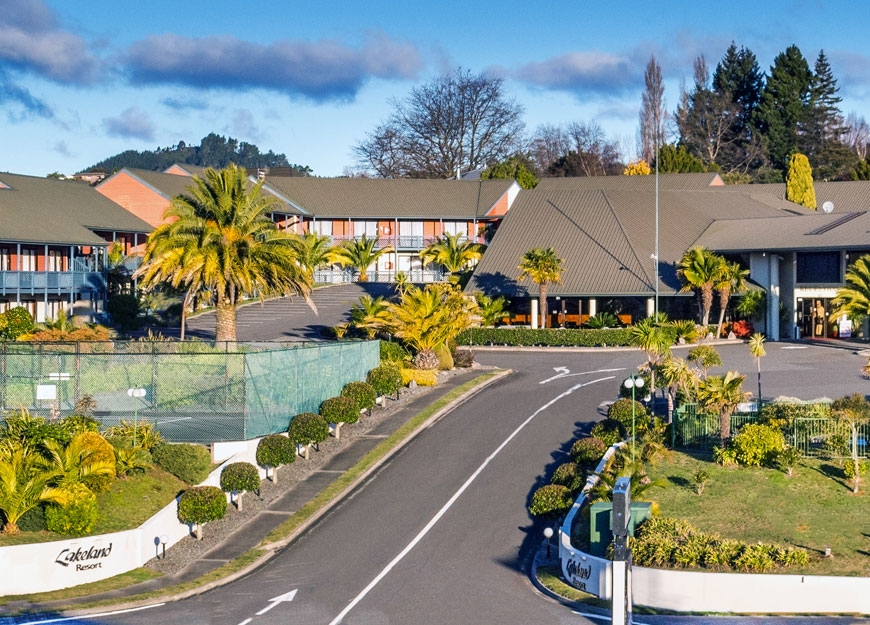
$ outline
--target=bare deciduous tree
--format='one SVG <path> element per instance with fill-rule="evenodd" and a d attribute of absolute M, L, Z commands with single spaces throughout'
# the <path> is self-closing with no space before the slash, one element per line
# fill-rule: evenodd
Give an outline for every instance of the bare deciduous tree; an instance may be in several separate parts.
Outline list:
<path fill-rule="evenodd" d="M 661 68 L 654 55 L 651 56 L 644 73 L 645 90 L 642 96 L 642 105 L 639 116 L 640 124 L 640 142 L 639 149 L 641 158 L 651 164 L 655 158 L 656 147 L 664 145 L 666 138 L 666 131 L 668 116 L 664 94 L 664 89 Z"/>
<path fill-rule="evenodd" d="M 867 158 L 868 148 L 868 144 L 870 144 L 870 127 L 863 116 L 858 116 L 857 112 L 851 112 L 846 119 L 846 133 L 843 141 L 847 145 L 863 160 Z"/>
<path fill-rule="evenodd" d="M 392 102 L 393 111 L 390 118 L 353 148 L 360 165 L 383 177 L 412 177 L 445 178 L 503 160 L 516 151 L 524 128 L 521 105 L 505 96 L 501 78 L 484 74 L 472 75 L 469 70 L 458 69 L 442 75 L 430 82 L 414 88 L 404 100 Z"/>

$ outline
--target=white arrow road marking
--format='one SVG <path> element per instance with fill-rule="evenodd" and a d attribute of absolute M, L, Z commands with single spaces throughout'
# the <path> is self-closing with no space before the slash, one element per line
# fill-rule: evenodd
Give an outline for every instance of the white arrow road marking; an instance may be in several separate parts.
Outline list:
<path fill-rule="evenodd" d="M 541 385 L 554 380 L 569 377 L 588 375 L 599 373 L 607 373 L 625 370 L 625 368 L 603 369 L 592 371 L 574 373 L 570 373 L 570 370 L 566 367 L 553 367 L 554 371 L 560 372 L 553 376 L 538 383 Z"/>
<path fill-rule="evenodd" d="M 482 463 L 415 537 L 411 541 L 328 625 L 339 625 L 347 614 L 419 543 L 477 478 L 488 465 L 519 433 L 541 413 L 560 400 L 568 396 L 578 389 L 595 383 L 614 379 L 616 376 L 610 376 L 583 383 L 577 384 L 557 396 L 539 408 L 515 429 Z"/>
<path fill-rule="evenodd" d="M 22 623 L 19 625 L 33 625 L 64 622 L 98 618 L 134 612 L 147 609 L 163 606 L 165 603 L 156 604 L 121 610 L 95 614 L 85 615 L 73 617 L 66 617 Z"/>
<path fill-rule="evenodd" d="M 268 606 L 256 613 L 257 616 L 261 616 L 279 604 L 283 602 L 292 602 L 294 598 L 297 593 L 298 589 L 293 590 L 270 600 L 270 604 Z"/>

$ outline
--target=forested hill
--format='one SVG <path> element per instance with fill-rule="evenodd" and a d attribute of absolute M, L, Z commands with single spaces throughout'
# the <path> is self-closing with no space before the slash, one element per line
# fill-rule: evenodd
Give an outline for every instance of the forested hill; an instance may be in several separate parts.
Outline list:
<path fill-rule="evenodd" d="M 285 154 L 275 154 L 271 150 L 262 154 L 256 145 L 211 133 L 203 138 L 199 146 L 189 145 L 182 141 L 170 147 L 142 151 L 128 150 L 103 160 L 87 169 L 91 171 L 102 171 L 113 173 L 125 167 L 158 171 L 162 171 L 176 163 L 217 168 L 223 168 L 232 162 L 249 170 L 266 167 L 289 167 L 297 170 L 299 176 L 311 175 L 312 171 L 308 166 L 289 163 Z"/>

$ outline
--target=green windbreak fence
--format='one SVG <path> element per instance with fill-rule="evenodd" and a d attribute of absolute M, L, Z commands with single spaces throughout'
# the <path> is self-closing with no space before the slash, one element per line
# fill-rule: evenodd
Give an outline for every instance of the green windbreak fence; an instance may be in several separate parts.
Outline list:
<path fill-rule="evenodd" d="M 804 457 L 845 457 L 851 454 L 852 427 L 847 421 L 839 420 L 831 414 L 830 403 L 807 403 L 782 405 L 783 410 L 778 411 L 779 422 L 787 443 L 799 449 Z M 678 449 L 710 450 L 720 444 L 719 414 L 700 412 L 695 404 L 684 404 L 673 413 L 673 445 Z M 854 430 L 857 450 L 860 457 L 870 457 L 870 423 L 856 423 Z M 759 421 L 758 413 L 754 412 L 735 412 L 731 417 L 731 435 L 736 434 L 745 424 Z"/>
<path fill-rule="evenodd" d="M 53 419 L 73 414 L 76 401 L 87 394 L 96 402 L 95 416 L 106 428 L 123 420 L 146 419 L 156 425 L 166 440 L 196 442 L 244 440 L 286 430 L 291 417 L 302 412 L 316 412 L 322 400 L 338 394 L 348 381 L 364 380 L 368 371 L 379 364 L 379 345 L 378 341 L 292 345 L 242 343 L 168 342 L 114 342 L 98 343 L 41 344 L 0 343 L 0 411 L 23 409 Z"/>

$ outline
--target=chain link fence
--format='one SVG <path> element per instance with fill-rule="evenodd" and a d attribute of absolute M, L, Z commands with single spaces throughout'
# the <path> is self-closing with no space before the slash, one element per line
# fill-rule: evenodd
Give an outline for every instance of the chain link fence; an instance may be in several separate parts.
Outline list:
<path fill-rule="evenodd" d="M 379 345 L 378 341 L 301 344 L 114 341 L 110 342 L 39 344 L 21 343 L 0 343 L 0 411 L 25 410 L 52 419 L 74 414 L 76 401 L 88 395 L 97 403 L 94 415 L 106 428 L 124 420 L 148 419 L 166 439 L 174 442 L 208 442 L 245 440 L 285 430 L 295 414 L 317 411 L 322 400 L 337 395 L 348 381 L 364 380 L 368 371 L 379 364 Z"/>

